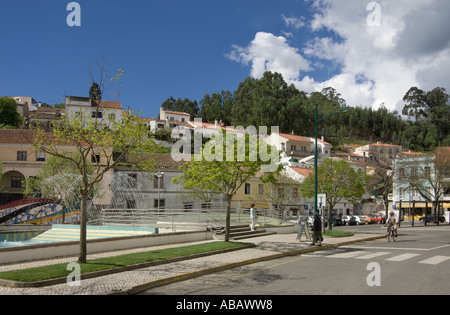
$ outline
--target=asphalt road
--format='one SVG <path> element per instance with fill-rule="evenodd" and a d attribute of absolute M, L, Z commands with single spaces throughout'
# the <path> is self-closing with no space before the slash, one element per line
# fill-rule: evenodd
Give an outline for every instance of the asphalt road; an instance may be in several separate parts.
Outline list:
<path fill-rule="evenodd" d="M 389 243 L 384 239 L 341 247 L 340 248 L 258 263 L 173 284 L 149 290 L 142 294 L 149 295 L 257 295 L 261 296 L 278 295 L 342 295 L 349 294 L 368 295 L 387 294 L 416 295 L 450 294 L 450 226 L 409 227 L 406 223 L 400 230 L 398 240 L 394 243 Z M 381 226 L 374 226 L 365 228 L 380 232 Z M 345 227 L 349 230 L 354 227 Z"/>

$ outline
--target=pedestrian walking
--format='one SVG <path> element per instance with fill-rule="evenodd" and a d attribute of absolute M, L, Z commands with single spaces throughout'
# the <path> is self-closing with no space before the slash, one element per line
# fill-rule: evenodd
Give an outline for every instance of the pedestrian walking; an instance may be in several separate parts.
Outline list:
<path fill-rule="evenodd" d="M 253 202 L 251 205 L 250 211 L 251 227 L 251 231 L 254 231 L 257 223 L 257 216 L 254 206 L 255 208 L 255 204 Z"/>
<path fill-rule="evenodd" d="M 312 228 L 313 232 L 313 237 L 312 244 L 310 245 L 315 245 L 316 241 L 317 242 L 318 240 L 319 244 L 318 246 L 322 246 L 322 226 L 320 218 L 318 213 L 315 213 L 314 220 Z"/>

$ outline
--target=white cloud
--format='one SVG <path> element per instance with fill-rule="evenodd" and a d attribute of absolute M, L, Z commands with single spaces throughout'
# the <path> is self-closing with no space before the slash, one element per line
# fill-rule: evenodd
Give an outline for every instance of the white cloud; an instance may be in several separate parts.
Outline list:
<path fill-rule="evenodd" d="M 287 82 L 295 81 L 299 80 L 301 72 L 311 70 L 309 62 L 300 55 L 297 48 L 291 47 L 287 42 L 285 37 L 279 36 L 278 37 L 270 33 L 258 32 L 255 36 L 254 40 L 250 43 L 248 47 L 241 47 L 234 45 L 231 53 L 226 56 L 230 59 L 248 65 L 250 62 L 252 66 L 251 75 L 256 78 L 262 77 L 265 71 L 271 71 L 281 73 Z"/>
<path fill-rule="evenodd" d="M 283 14 L 281 14 L 281 16 L 284 22 L 287 27 L 292 27 L 297 30 L 301 28 L 306 24 L 304 20 L 305 20 L 304 17 L 299 18 L 295 17 L 287 17 Z"/>
<path fill-rule="evenodd" d="M 334 87 L 351 106 L 370 106 L 377 107 L 382 103 L 391 110 L 401 109 L 403 105 L 402 98 L 411 86 L 417 86 L 428 91 L 440 85 L 450 91 L 450 73 L 447 68 L 450 63 L 450 9 L 450 2 L 439 0 L 378 0 L 381 10 L 381 26 L 368 26 L 367 17 L 371 12 L 366 10 L 368 2 L 357 0 L 312 0 L 312 8 L 315 12 L 308 27 L 311 40 L 304 44 L 301 51 L 289 45 L 285 38 L 268 33 L 257 33 L 254 40 L 245 48 L 235 46 L 229 58 L 252 66 L 251 76 L 260 78 L 266 70 L 280 72 L 287 81 L 295 84 L 298 88 L 308 92 L 317 91 L 329 86 Z M 317 60 L 339 65 L 340 72 L 322 82 L 317 82 L 312 72 L 305 76 L 304 71 L 311 71 Z M 281 15 L 287 26 L 305 27 L 299 23 L 305 21 Z"/>

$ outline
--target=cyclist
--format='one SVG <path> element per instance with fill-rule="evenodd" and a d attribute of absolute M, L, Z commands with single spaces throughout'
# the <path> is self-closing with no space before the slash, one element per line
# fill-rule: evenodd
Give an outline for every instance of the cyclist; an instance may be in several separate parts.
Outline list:
<path fill-rule="evenodd" d="M 387 226 L 387 228 L 388 234 L 393 226 L 393 228 L 395 233 L 396 238 L 398 236 L 397 231 L 397 219 L 394 212 L 392 211 L 391 210 L 389 217 L 386 222 Z"/>

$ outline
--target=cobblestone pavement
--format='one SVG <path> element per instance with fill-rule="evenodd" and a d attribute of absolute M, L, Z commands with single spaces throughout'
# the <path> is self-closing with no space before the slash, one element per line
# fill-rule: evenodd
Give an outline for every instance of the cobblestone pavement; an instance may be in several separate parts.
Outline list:
<path fill-rule="evenodd" d="M 254 259 L 267 259 L 274 258 L 278 255 L 286 255 L 293 254 L 302 249 L 319 249 L 304 239 L 300 242 L 296 240 L 297 234 L 278 234 L 269 236 L 247 239 L 241 241 L 254 243 L 256 247 L 198 258 L 138 269 L 90 279 L 81 280 L 80 286 L 69 286 L 67 283 L 38 288 L 16 288 L 0 287 L 0 295 L 96 295 L 116 293 L 133 293 L 137 287 L 143 287 L 160 279 L 159 285 L 164 283 L 164 279 L 170 278 L 175 281 L 203 272 L 211 271 L 211 268 L 230 267 L 230 264 L 249 263 Z M 16 264 L 11 264 L 0 266 L 0 271 L 28 268 L 43 265 L 76 261 L 76 257 L 65 258 Z M 326 249 L 326 245 L 337 245 L 345 243 L 370 240 L 378 236 L 373 234 L 356 234 L 350 237 L 340 238 L 329 238 L 325 237 L 322 248 Z M 211 241 L 183 244 L 175 244 L 130 250 L 126 250 L 90 255 L 88 259 L 125 254 L 140 251 L 144 251 L 197 244 Z"/>

